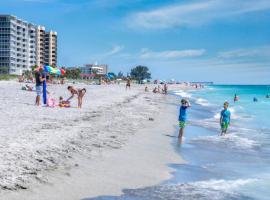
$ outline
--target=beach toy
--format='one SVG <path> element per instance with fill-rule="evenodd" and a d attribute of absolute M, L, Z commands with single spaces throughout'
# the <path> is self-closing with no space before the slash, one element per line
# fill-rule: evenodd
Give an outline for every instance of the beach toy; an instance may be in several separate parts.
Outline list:
<path fill-rule="evenodd" d="M 56 102 L 55 99 L 51 98 L 48 98 L 47 101 L 47 106 L 50 107 L 55 107 L 56 106 Z"/>
<path fill-rule="evenodd" d="M 59 103 L 59 107 L 64 108 L 69 108 L 70 106 L 70 104 L 65 103 L 61 103 L 60 105 Z"/>

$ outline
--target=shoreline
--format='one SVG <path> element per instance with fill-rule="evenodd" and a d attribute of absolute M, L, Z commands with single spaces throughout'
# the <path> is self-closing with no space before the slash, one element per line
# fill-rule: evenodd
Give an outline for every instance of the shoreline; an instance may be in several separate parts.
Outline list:
<path fill-rule="evenodd" d="M 110 123 L 102 130 L 109 133 L 116 131 L 114 134 L 110 135 L 110 141 L 107 136 L 102 138 L 107 140 L 106 145 L 95 142 L 95 148 L 90 151 L 86 150 L 86 154 L 74 153 L 69 154 L 72 158 L 65 161 L 63 165 L 59 165 L 56 170 L 49 170 L 48 174 L 43 175 L 48 179 L 45 183 L 33 182 L 28 190 L 8 191 L 1 192 L 0 196 L 10 199 L 29 199 L 77 199 L 93 197 L 101 195 L 117 195 L 121 194 L 124 188 L 139 188 L 157 184 L 165 180 L 170 178 L 173 171 L 167 164 L 172 163 L 182 163 L 184 162 L 179 155 L 174 151 L 170 137 L 166 137 L 164 132 L 175 132 L 175 121 L 178 111 L 175 107 L 175 103 L 170 95 L 165 96 L 156 94 L 140 92 L 144 88 L 135 86 L 132 90 L 141 90 L 129 97 L 108 106 L 115 107 L 109 111 L 113 113 L 110 115 L 105 108 L 101 114 L 96 111 L 92 111 L 91 115 L 96 115 L 93 120 L 99 125 L 91 127 L 90 131 L 98 131 L 101 126 L 105 126 L 100 122 L 114 118 L 120 109 L 123 115 L 129 112 L 131 119 L 124 117 L 112 120 L 114 123 L 129 119 L 126 126 L 130 126 L 122 129 L 125 124 L 115 125 Z M 118 135 L 126 131 L 124 137 L 120 135 L 119 140 L 115 141 Z M 138 115 L 131 112 L 140 110 Z M 142 115 L 145 122 L 140 124 Z M 98 136 L 95 141 L 102 141 Z M 148 119 L 154 117 L 154 122 Z M 74 191 L 70 194 L 64 191 L 70 191 Z M 116 130 L 122 127 L 120 132 Z M 107 86 L 113 88 L 118 86 Z M 133 177 L 131 182 L 129 176 Z M 91 122 L 94 118 L 89 118 Z M 102 109 L 99 105 L 98 109 Z M 131 127 L 129 120 L 131 120 Z"/>

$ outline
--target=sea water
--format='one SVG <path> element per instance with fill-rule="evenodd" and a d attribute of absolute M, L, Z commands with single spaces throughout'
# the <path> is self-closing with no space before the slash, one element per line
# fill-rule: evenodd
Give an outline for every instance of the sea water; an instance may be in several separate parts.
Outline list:
<path fill-rule="evenodd" d="M 240 85 L 216 85 L 212 86 L 208 86 L 203 89 L 195 90 L 189 92 L 180 90 L 171 93 L 177 97 L 177 103 L 180 103 L 181 98 L 185 98 L 190 100 L 192 106 L 188 111 L 188 123 L 185 132 L 185 138 L 183 143 L 179 143 L 176 138 L 172 141 L 176 151 L 188 162 L 185 164 L 169 164 L 175 171 L 173 178 L 157 186 L 138 189 L 125 189 L 123 196 L 113 197 L 99 197 L 93 199 L 106 200 L 110 200 L 114 199 L 123 200 L 193 200 L 197 199 L 210 200 L 270 200 L 270 194 L 270 99 L 265 97 L 270 91 L 270 86 Z M 220 132 L 219 119 L 223 104 L 226 100 L 230 103 L 229 108 L 231 112 L 231 123 L 227 135 L 223 136 L 219 136 Z M 233 100 L 235 94 L 239 95 L 239 101 L 235 102 Z M 258 98 L 258 102 L 253 102 L 254 97 Z"/>

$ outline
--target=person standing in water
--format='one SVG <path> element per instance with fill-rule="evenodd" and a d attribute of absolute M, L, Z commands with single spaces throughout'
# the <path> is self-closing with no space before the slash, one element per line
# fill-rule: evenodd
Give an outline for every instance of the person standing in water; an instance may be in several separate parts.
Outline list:
<path fill-rule="evenodd" d="M 240 98 L 236 95 L 238 94 L 235 94 L 234 99 L 234 103 L 238 101 L 239 99 Z"/>
<path fill-rule="evenodd" d="M 231 114 L 229 110 L 228 111 L 229 103 L 227 102 L 224 103 L 224 108 L 221 112 L 220 117 L 221 135 L 222 136 L 226 134 L 227 132 L 227 130 L 230 124 Z"/>
<path fill-rule="evenodd" d="M 179 114 L 179 119 L 178 117 L 179 123 L 179 133 L 178 137 L 180 140 L 181 142 L 183 137 L 184 131 L 184 130 L 186 123 L 187 115 L 186 117 L 186 112 L 187 108 L 189 108 L 191 106 L 189 102 L 185 99 L 183 99 L 182 98 L 181 103 Z"/>

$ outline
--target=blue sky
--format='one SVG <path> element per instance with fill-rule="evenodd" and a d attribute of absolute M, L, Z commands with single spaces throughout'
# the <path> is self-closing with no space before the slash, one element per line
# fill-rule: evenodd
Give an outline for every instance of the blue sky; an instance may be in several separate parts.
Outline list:
<path fill-rule="evenodd" d="M 62 66 L 76 66 L 95 62 L 108 64 L 111 71 L 117 72 L 121 71 L 127 72 L 136 65 L 145 65 L 150 68 L 153 78 L 166 79 L 172 78 L 183 81 L 213 81 L 217 83 L 223 83 L 270 84 L 270 0 L 173 0 L 169 1 L 161 0 L 8 0 L 0 0 L 0 13 L 7 14 L 12 14 L 33 23 L 45 25 L 47 29 L 52 29 L 58 32 L 59 37 L 58 64 Z"/>

